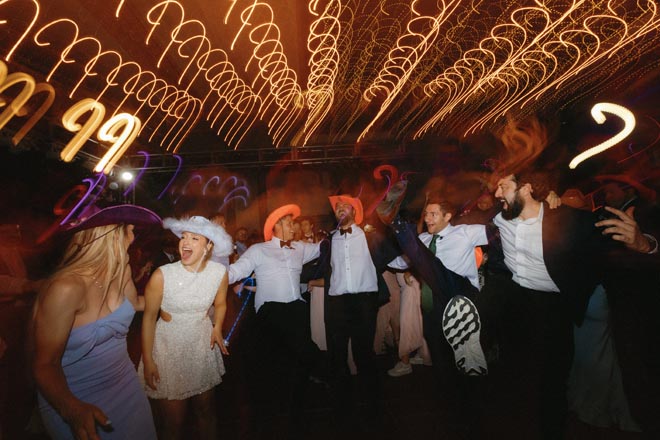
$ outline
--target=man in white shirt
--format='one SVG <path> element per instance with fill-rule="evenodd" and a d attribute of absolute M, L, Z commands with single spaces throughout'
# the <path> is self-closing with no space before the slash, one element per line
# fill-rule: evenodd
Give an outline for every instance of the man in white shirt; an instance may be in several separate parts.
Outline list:
<path fill-rule="evenodd" d="M 519 392 L 536 397 L 536 401 L 529 403 L 538 409 L 538 427 L 542 438 L 553 439 L 563 438 L 566 413 L 566 381 L 572 358 L 572 323 L 581 323 L 587 302 L 596 285 L 605 278 L 603 257 L 616 241 L 622 242 L 630 250 L 643 253 L 653 250 L 649 239 L 642 234 L 633 218 L 620 210 L 606 208 L 617 217 L 595 223 L 592 213 L 563 207 L 548 211 L 541 201 L 547 188 L 543 173 L 536 172 L 523 175 L 509 175 L 499 179 L 495 197 L 503 203 L 503 211 L 493 219 L 500 233 L 504 262 L 511 273 L 510 279 L 505 277 L 495 282 L 487 281 L 484 291 L 492 291 L 501 303 L 499 321 L 504 324 L 500 341 L 507 370 L 516 372 L 517 381 L 511 385 L 528 384 Z M 530 383 L 534 391 L 529 391 Z"/>
<path fill-rule="evenodd" d="M 249 276 L 254 272 L 257 283 L 255 299 L 256 318 L 262 334 L 284 349 L 283 354 L 288 357 L 292 357 L 297 365 L 294 374 L 295 386 L 292 405 L 295 412 L 300 408 L 306 384 L 309 376 L 321 361 L 321 352 L 311 338 L 309 305 L 302 300 L 300 289 L 300 276 L 303 264 L 319 257 L 319 243 L 292 242 L 293 234 L 293 219 L 301 214 L 298 205 L 289 204 L 278 208 L 269 215 L 264 226 L 265 242 L 251 245 L 229 269 L 229 284 L 233 283 Z"/>
<path fill-rule="evenodd" d="M 359 225 L 363 219 L 363 208 L 360 200 L 349 195 L 329 196 L 339 227 L 331 236 L 329 265 L 331 270 L 329 276 L 326 271 L 325 288 L 327 293 L 325 309 L 326 334 L 335 391 L 335 405 L 340 415 L 352 416 L 353 403 L 347 358 L 350 339 L 359 379 L 364 383 L 367 394 L 368 410 L 372 411 L 371 415 L 376 415 L 380 388 L 373 344 L 375 333 L 378 304 L 378 274 L 370 253 L 370 249 L 365 232 Z"/>
<path fill-rule="evenodd" d="M 435 193 L 428 198 L 424 213 L 424 221 L 428 231 L 420 233 L 418 239 L 413 225 L 397 220 L 393 224 L 396 237 L 406 255 L 395 259 L 387 265 L 394 269 L 406 269 L 410 267 L 418 272 L 426 284 L 422 290 L 425 334 L 434 364 L 439 364 L 441 360 L 440 334 L 444 331 L 454 352 L 456 367 L 466 375 L 483 375 L 487 373 L 487 365 L 479 341 L 481 324 L 476 308 L 470 299 L 479 289 L 478 269 L 475 254 L 475 247 L 489 244 L 484 225 L 466 225 L 452 226 L 450 222 L 455 211 L 455 207 Z M 449 316 L 443 330 L 443 311 Z"/>

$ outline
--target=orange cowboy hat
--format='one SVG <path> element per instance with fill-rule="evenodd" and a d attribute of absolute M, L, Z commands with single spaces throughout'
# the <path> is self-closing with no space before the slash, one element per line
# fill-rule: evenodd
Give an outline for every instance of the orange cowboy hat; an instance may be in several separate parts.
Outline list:
<path fill-rule="evenodd" d="M 299 206 L 294 204 L 288 204 L 280 207 L 271 212 L 267 218 L 264 225 L 264 235 L 265 241 L 271 240 L 273 235 L 273 228 L 276 223 L 282 218 L 290 214 L 294 220 L 297 217 L 301 214 L 301 210 Z"/>
<path fill-rule="evenodd" d="M 362 203 L 359 198 L 353 197 L 344 193 L 343 195 L 329 196 L 329 201 L 334 211 L 335 207 L 338 202 L 350 204 L 355 210 L 355 223 L 358 225 L 362 223 L 364 216 L 363 211 L 363 207 Z"/>

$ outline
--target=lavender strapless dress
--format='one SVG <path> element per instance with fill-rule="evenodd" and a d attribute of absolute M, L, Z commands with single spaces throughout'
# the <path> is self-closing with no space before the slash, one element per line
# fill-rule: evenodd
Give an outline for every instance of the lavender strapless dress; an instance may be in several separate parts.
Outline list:
<path fill-rule="evenodd" d="M 128 355 L 126 343 L 126 336 L 135 312 L 131 303 L 126 299 L 120 307 L 110 314 L 94 322 L 72 329 L 62 359 L 62 366 L 69 388 L 76 397 L 83 401 L 97 406 L 108 416 L 112 423 L 112 430 L 107 430 L 97 425 L 97 432 L 102 439 L 155 439 L 156 435 L 150 406 L 141 386 L 135 369 Z M 43 397 L 39 394 L 39 406 L 44 424 L 50 436 L 54 439 L 73 439 L 74 437 L 69 426 Z"/>

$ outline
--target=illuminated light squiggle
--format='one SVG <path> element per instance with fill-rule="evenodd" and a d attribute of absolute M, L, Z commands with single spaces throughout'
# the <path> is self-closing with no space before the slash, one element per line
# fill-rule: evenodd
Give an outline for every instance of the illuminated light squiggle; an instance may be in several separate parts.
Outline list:
<path fill-rule="evenodd" d="M 318 0 L 309 3 L 309 9 L 312 14 L 319 17 L 311 24 L 308 38 L 307 47 L 311 54 L 309 63 L 311 67 L 307 83 L 308 90 L 306 94 L 307 103 L 310 110 L 305 125 L 305 133 L 304 144 L 306 144 L 330 111 L 334 100 L 334 85 L 338 73 L 339 55 L 337 42 L 341 33 L 341 25 L 339 19 L 341 12 L 342 6 L 340 1 L 329 1 L 322 12 L 318 11 Z"/>
<path fill-rule="evenodd" d="M 0 130 L 14 117 L 30 98 L 34 93 L 36 85 L 33 77 L 27 74 L 19 72 L 9 74 L 4 77 L 0 77 L 0 93 L 4 92 L 8 88 L 20 83 L 24 83 L 23 87 L 16 97 L 0 115 Z M 6 75 L 6 68 L 2 70 Z"/>
<path fill-rule="evenodd" d="M 228 58 L 226 52 L 220 49 L 214 49 L 200 56 L 198 63 L 200 70 L 205 70 L 205 78 L 208 82 L 210 89 L 203 101 L 203 106 L 214 92 L 218 99 L 208 112 L 206 118 L 207 122 L 213 117 L 211 125 L 213 129 L 223 112 L 224 106 L 218 109 L 214 118 L 213 114 L 222 100 L 238 115 L 234 124 L 234 130 L 229 129 L 224 140 L 237 148 L 243 138 L 255 121 L 255 117 L 250 118 L 258 109 L 260 98 L 253 93 L 249 86 L 239 78 Z M 224 122 L 216 131 L 219 135 L 230 117 L 225 117 Z M 236 135 L 242 132 L 241 138 L 236 139 Z"/>
<path fill-rule="evenodd" d="M 381 0 L 378 8 L 374 8 L 370 3 L 366 2 L 357 3 L 354 7 L 347 5 L 342 16 L 347 24 L 341 28 L 346 32 L 340 43 L 340 51 L 349 61 L 340 63 L 337 81 L 338 85 L 335 90 L 337 106 L 333 110 L 334 120 L 330 131 L 335 133 L 334 142 L 340 142 L 367 109 L 369 102 L 359 99 L 362 95 L 363 90 L 376 79 L 378 70 L 381 65 L 381 60 L 385 60 L 391 48 L 389 41 L 395 40 L 402 30 L 402 24 L 408 22 L 412 13 L 408 2 L 403 1 Z"/>
<path fill-rule="evenodd" d="M 28 26 L 11 49 L 10 49 L 5 57 L 5 61 L 9 62 L 14 52 L 17 48 L 27 36 L 33 27 L 37 20 L 39 15 L 40 10 L 40 6 L 37 0 L 30 0 L 35 7 L 34 15 Z M 0 6 L 9 2 L 13 0 L 0 0 Z M 0 24 L 6 24 L 6 21 L 2 21 Z"/>
<path fill-rule="evenodd" d="M 126 0 L 120 0 L 115 13 L 115 17 L 118 18 L 119 18 L 121 10 L 125 1 Z"/>
<path fill-rule="evenodd" d="M 452 0 L 446 1 L 442 0 L 439 13 L 436 17 L 423 16 L 414 9 L 416 1 L 411 3 L 411 9 L 416 16 L 407 25 L 408 32 L 397 40 L 396 47 L 390 51 L 389 57 L 374 83 L 362 94 L 365 100 L 370 101 L 380 92 L 386 93 L 386 97 L 378 112 L 358 137 L 358 141 L 362 140 L 374 124 L 384 113 L 394 100 L 408 80 L 421 59 L 429 50 L 434 43 L 439 34 L 440 28 L 448 18 L 460 4 L 460 0 Z M 422 30 L 429 29 L 426 33 L 420 32 L 414 30 L 418 25 Z"/>
<path fill-rule="evenodd" d="M 202 180 L 202 176 L 198 174 L 193 174 L 184 185 L 180 193 L 177 197 L 173 202 L 173 204 L 176 204 L 181 197 L 186 194 L 186 192 L 191 183 L 196 182 L 198 182 L 201 186 Z"/>
<path fill-rule="evenodd" d="M 573 1 L 565 10 L 559 12 L 538 0 L 537 7 L 517 8 L 510 14 L 510 22 L 495 26 L 488 37 L 479 42 L 479 49 L 468 51 L 455 65 L 462 63 L 479 68 L 472 69 L 469 76 L 460 74 L 452 79 L 449 69 L 427 85 L 427 92 L 437 101 L 436 93 L 443 93 L 442 106 L 413 136 L 418 138 L 452 113 L 464 120 L 477 121 L 467 128 L 466 134 L 480 129 L 513 109 L 536 105 L 540 99 L 556 100 L 573 92 L 581 93 L 578 83 L 588 81 L 581 75 L 598 64 L 604 74 L 616 69 L 629 60 L 625 54 L 616 58 L 617 53 L 633 47 L 641 53 L 655 47 L 651 44 L 635 48 L 635 42 L 659 28 L 657 5 L 651 1 L 635 3 L 637 8 L 616 7 L 610 2 Z M 477 103 L 484 100 L 484 96 L 497 97 L 487 110 L 476 117 L 466 106 L 480 107 Z"/>
<path fill-rule="evenodd" d="M 172 177 L 168 183 L 161 192 L 157 198 L 159 201 L 171 186 L 180 172 L 182 167 L 183 160 L 180 155 L 174 154 L 173 153 L 173 157 L 177 159 L 178 163 L 177 168 Z"/>
<path fill-rule="evenodd" d="M 62 117 L 62 121 L 64 128 L 76 134 L 62 150 L 59 155 L 64 162 L 70 162 L 85 143 L 92 135 L 100 125 L 105 115 L 105 107 L 100 103 L 90 98 L 86 98 L 76 103 L 67 110 Z M 83 126 L 77 123 L 81 116 L 88 112 L 92 113 Z"/>
<path fill-rule="evenodd" d="M 608 149 L 620 142 L 632 133 L 635 127 L 636 123 L 634 115 L 631 111 L 624 107 L 610 103 L 597 103 L 592 107 L 591 112 L 592 117 L 598 124 L 602 124 L 606 121 L 606 117 L 604 113 L 608 113 L 616 115 L 624 121 L 624 127 L 618 134 L 607 140 L 579 154 L 573 158 L 569 164 L 569 169 L 574 169 L 583 161 Z"/>
<path fill-rule="evenodd" d="M 274 128 L 274 121 L 279 119 L 278 111 L 297 111 L 296 107 L 304 102 L 302 91 L 297 82 L 297 75 L 288 65 L 288 61 L 282 46 L 279 27 L 273 22 L 274 16 L 273 10 L 268 4 L 254 0 L 253 4 L 244 9 L 240 14 L 241 26 L 231 44 L 232 51 L 243 30 L 248 26 L 254 26 L 249 33 L 249 40 L 255 46 L 246 66 L 246 72 L 250 67 L 252 60 L 258 60 L 258 74 L 251 85 L 254 90 L 260 77 L 263 82 L 255 94 L 263 97 L 263 103 L 259 115 L 263 118 L 271 103 L 276 104 L 279 108 L 269 122 L 269 128 Z M 289 130 L 290 123 L 285 132 L 276 128 L 273 137 L 274 146 L 279 146 Z M 258 8 L 260 15 L 265 17 L 263 22 L 256 24 L 251 21 L 253 15 Z M 268 83 L 268 91 L 263 90 Z M 262 92 L 266 93 L 265 97 L 261 96 Z M 285 118 L 285 123 L 291 119 Z M 283 124 L 279 123 L 281 129 Z"/>
<path fill-rule="evenodd" d="M 72 99 L 76 91 L 84 81 L 86 77 L 93 77 L 99 75 L 93 71 L 94 68 L 101 57 L 111 55 L 117 57 L 118 61 L 118 69 L 127 64 L 123 62 L 121 55 L 118 52 L 109 50 L 110 51 L 106 51 L 100 52 L 95 56 L 90 59 L 85 65 L 84 69 L 84 73 L 81 77 L 77 84 L 73 87 L 69 95 L 69 98 Z M 106 84 L 111 85 L 108 81 L 106 77 Z M 110 75 L 114 72 L 114 68 L 109 74 Z M 103 94 L 105 89 L 100 93 Z"/>
<path fill-rule="evenodd" d="M 139 151 L 137 152 L 145 157 L 144 162 L 137 176 L 133 180 L 131 184 L 124 192 L 123 195 L 125 197 L 134 189 L 139 181 L 140 181 L 148 166 L 149 162 L 150 155 L 144 151 Z"/>
<path fill-rule="evenodd" d="M 140 129 L 141 123 L 139 119 L 132 115 L 127 113 L 121 113 L 112 117 L 101 126 L 97 135 L 99 140 L 107 142 L 113 142 L 112 146 L 95 167 L 94 171 L 108 174 L 112 168 L 123 155 L 130 146 L 137 136 Z"/>
<path fill-rule="evenodd" d="M 83 75 L 71 91 L 69 96 L 72 97 L 85 78 L 98 75 L 93 70 L 100 57 L 111 55 L 117 57 L 118 61 L 116 67 L 110 70 L 105 79 L 106 86 L 99 95 L 99 99 L 111 86 L 118 85 L 116 80 L 121 70 L 129 65 L 137 68 L 138 73 L 127 80 L 123 87 L 124 92 L 130 95 L 141 78 L 145 75 L 152 75 L 152 81 L 167 84 L 165 81 L 157 79 L 153 73 L 148 71 L 143 71 L 139 64 L 131 61 L 123 62 L 121 55 L 115 51 L 103 51 L 100 41 L 93 37 L 81 37 L 78 25 L 70 19 L 57 19 L 40 28 L 34 36 L 35 43 L 39 46 L 50 46 L 51 42 L 44 40 L 44 33 L 56 26 L 67 24 L 71 26 L 73 35 L 71 41 L 60 53 L 59 61 L 54 66 L 47 77 L 48 82 L 61 65 L 75 63 L 68 56 L 73 48 L 83 43 L 90 42 L 96 47 L 95 55 L 90 58 L 85 65 Z M 143 98 L 142 103 L 153 102 L 153 95 L 161 91 L 154 86 L 151 90 L 151 94 Z M 163 110 L 167 117 L 172 117 L 172 114 L 156 106 L 154 111 L 144 124 L 145 126 L 156 110 Z M 175 143 L 176 139 L 169 140 L 169 146 Z M 121 101 L 120 106 L 124 104 L 128 96 Z M 167 85 L 177 92 L 181 92 L 174 87 Z M 141 106 L 134 115 L 136 118 Z M 192 119 L 199 119 L 197 114 Z M 115 109 L 113 117 L 118 113 Z M 179 144 L 184 140 L 179 138 Z M 153 134 L 149 140 L 153 141 Z M 143 85 L 140 90 L 145 90 Z M 160 140 L 162 146 L 164 141 Z M 181 118 L 176 117 L 177 121 Z"/>
<path fill-rule="evenodd" d="M 55 99 L 55 90 L 50 84 L 44 83 L 38 83 L 35 87 L 30 99 L 40 93 L 45 93 L 47 94 L 46 98 L 39 107 L 15 134 L 12 138 L 12 142 L 16 146 L 20 143 L 23 138 L 36 124 L 52 105 Z"/>

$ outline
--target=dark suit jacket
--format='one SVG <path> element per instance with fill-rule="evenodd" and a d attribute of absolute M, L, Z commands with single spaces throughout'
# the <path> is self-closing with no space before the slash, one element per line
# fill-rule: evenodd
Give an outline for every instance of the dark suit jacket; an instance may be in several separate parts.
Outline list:
<path fill-rule="evenodd" d="M 564 206 L 551 210 L 546 205 L 544 209 L 542 232 L 544 262 L 550 276 L 560 290 L 561 295 L 574 322 L 581 325 L 589 298 L 595 288 L 603 279 L 605 267 L 604 261 L 608 251 L 612 244 L 610 239 L 602 235 L 600 230 L 593 225 L 596 221 L 593 213 Z M 502 268 L 503 256 L 499 235 L 491 224 L 488 228 L 491 245 L 489 253 L 489 265 Z"/>

